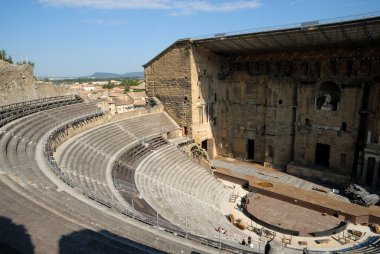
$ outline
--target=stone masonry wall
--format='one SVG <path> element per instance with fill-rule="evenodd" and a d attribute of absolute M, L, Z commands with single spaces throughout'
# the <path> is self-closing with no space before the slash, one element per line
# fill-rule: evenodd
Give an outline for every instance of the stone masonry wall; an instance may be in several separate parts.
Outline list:
<path fill-rule="evenodd" d="M 165 54 L 161 56 L 145 68 L 145 76 L 148 96 L 156 96 L 163 103 L 165 110 L 181 127 L 185 127 L 187 130 L 187 136 L 192 134 L 191 125 L 192 121 L 191 108 L 192 103 L 191 84 L 190 57 L 190 49 L 188 44 L 180 44 L 180 43 L 169 49 Z"/>
<path fill-rule="evenodd" d="M 24 101 L 69 94 L 69 90 L 63 87 L 59 87 L 54 85 L 50 83 L 42 82 L 37 82 L 33 74 L 33 70 L 32 66 L 28 65 L 14 65 L 0 60 L 0 105 L 5 105 L 14 103 Z"/>
<path fill-rule="evenodd" d="M 354 49 L 327 49 L 293 52 L 275 52 L 263 54 L 222 56 L 200 47 L 194 42 L 191 47 L 190 58 L 187 54 L 186 46 L 174 47 L 145 69 L 149 90 L 153 94 L 164 98 L 165 109 L 183 126 L 192 122 L 192 136 L 197 143 L 213 142 L 214 155 L 218 154 L 243 159 L 248 159 L 281 169 L 285 169 L 287 164 L 298 165 L 324 171 L 333 174 L 351 176 L 356 167 L 358 152 L 364 147 L 368 130 L 371 130 L 371 142 L 379 142 L 380 121 L 378 116 L 380 111 L 380 57 L 367 57 L 375 52 L 372 48 Z M 192 108 L 185 108 L 171 101 L 181 100 L 185 96 L 191 98 Z M 190 77 L 191 89 L 182 89 L 179 78 L 183 76 Z M 181 117 L 175 117 L 177 109 L 182 112 Z M 176 92 L 168 92 L 169 88 Z"/>
<path fill-rule="evenodd" d="M 210 156 L 212 157 L 216 155 L 214 136 L 216 136 L 215 131 L 220 131 L 217 127 L 218 120 L 216 115 L 214 112 L 217 110 L 218 96 L 217 78 L 218 68 L 224 60 L 224 58 L 215 54 L 213 54 L 204 49 L 192 46 L 191 54 L 192 88 L 192 96 L 193 100 L 192 109 L 192 119 L 193 139 L 200 145 L 202 141 L 207 143 L 207 149 Z"/>
<path fill-rule="evenodd" d="M 378 59 L 365 59 L 361 57 L 355 60 L 349 58 L 331 59 L 331 55 L 316 58 L 315 54 L 309 56 L 308 60 L 300 59 L 278 61 L 272 60 L 265 60 L 254 55 L 251 60 L 246 56 L 238 56 L 230 57 L 204 64 L 204 60 L 200 61 L 206 70 L 217 70 L 217 72 L 207 72 L 207 79 L 212 81 L 209 87 L 200 86 L 201 93 L 208 97 L 211 90 L 219 100 L 213 102 L 213 112 L 216 123 L 210 125 L 212 135 L 215 140 L 216 153 L 231 156 L 242 159 L 248 159 L 248 140 L 254 140 L 254 153 L 253 160 L 278 168 L 284 168 L 289 163 L 293 161 L 301 165 L 314 167 L 318 161 L 317 144 L 328 145 L 330 150 L 327 166 L 334 173 L 350 175 L 355 167 L 355 159 L 357 147 L 359 128 L 364 125 L 360 121 L 360 112 L 363 106 L 363 94 L 365 85 L 369 86 L 368 112 L 379 112 L 379 87 L 377 79 L 380 69 L 372 68 L 378 65 Z M 369 116 L 364 128 L 371 128 L 372 140 L 379 139 L 378 126 L 378 117 L 373 113 L 369 113 L 373 117 Z M 327 107 L 323 106 L 321 99 L 325 100 L 326 93 L 330 96 L 331 101 L 325 103 Z M 212 52 L 204 54 L 202 59 L 215 58 Z M 266 59 L 272 59 L 267 54 Z"/>

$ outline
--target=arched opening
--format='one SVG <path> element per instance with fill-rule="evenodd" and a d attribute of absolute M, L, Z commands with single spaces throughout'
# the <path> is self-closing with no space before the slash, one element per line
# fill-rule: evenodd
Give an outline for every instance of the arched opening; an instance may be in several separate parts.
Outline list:
<path fill-rule="evenodd" d="M 207 151 L 208 146 L 207 141 L 208 140 L 203 140 L 201 143 L 201 147 L 205 150 Z"/>
<path fill-rule="evenodd" d="M 316 108 L 317 110 L 330 111 L 337 111 L 339 108 L 340 98 L 341 92 L 339 86 L 333 82 L 326 82 L 322 83 L 316 97 Z"/>
<path fill-rule="evenodd" d="M 341 126 L 341 130 L 343 131 L 347 131 L 347 123 L 346 122 L 342 122 Z"/>
<path fill-rule="evenodd" d="M 268 147 L 268 156 L 269 158 L 273 158 L 273 148 L 270 144 Z"/>
<path fill-rule="evenodd" d="M 188 134 L 188 130 L 187 126 L 183 126 L 183 131 L 182 129 L 183 135 L 183 136 L 187 136 Z"/>
<path fill-rule="evenodd" d="M 305 122 L 305 126 L 307 127 L 311 127 L 311 123 L 308 117 L 307 119 L 306 117 Z"/>

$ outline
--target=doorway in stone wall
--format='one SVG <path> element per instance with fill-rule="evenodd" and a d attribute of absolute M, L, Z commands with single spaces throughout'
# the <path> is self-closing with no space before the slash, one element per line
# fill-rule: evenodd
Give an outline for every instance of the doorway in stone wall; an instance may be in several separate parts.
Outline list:
<path fill-rule="evenodd" d="M 375 167 L 375 165 L 376 161 L 374 157 L 369 157 L 368 160 L 367 170 L 366 181 L 366 185 L 370 186 L 372 183 L 373 175 Z"/>
<path fill-rule="evenodd" d="M 187 126 L 183 126 L 183 131 L 182 129 L 183 135 L 183 136 L 187 136 L 188 134 L 188 130 Z"/>
<path fill-rule="evenodd" d="M 205 150 L 207 151 L 207 140 L 203 140 L 201 143 L 201 147 Z"/>
<path fill-rule="evenodd" d="M 254 160 L 254 140 L 252 139 L 248 139 L 247 146 L 247 159 L 250 160 Z"/>
<path fill-rule="evenodd" d="M 315 165 L 319 167 L 329 167 L 330 151 L 330 145 L 318 143 L 316 144 L 315 155 Z"/>

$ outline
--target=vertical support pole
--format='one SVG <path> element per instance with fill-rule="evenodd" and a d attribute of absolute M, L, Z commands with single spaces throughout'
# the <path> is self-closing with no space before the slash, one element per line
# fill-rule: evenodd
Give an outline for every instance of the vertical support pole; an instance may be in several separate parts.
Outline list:
<path fill-rule="evenodd" d="M 158 211 L 156 211 L 157 227 L 159 227 L 159 222 Z"/>
<path fill-rule="evenodd" d="M 261 253 L 261 241 L 262 233 L 262 229 L 261 232 L 259 240 L 259 253 Z"/>
<path fill-rule="evenodd" d="M 133 196 L 132 198 L 132 203 L 131 201 L 132 205 L 132 218 L 134 219 L 135 218 L 135 214 L 134 203 Z"/>
<path fill-rule="evenodd" d="M 219 248 L 221 251 L 221 233 L 219 229 Z"/>
<path fill-rule="evenodd" d="M 187 223 L 187 218 L 185 218 L 185 238 L 187 239 L 188 238 L 188 234 Z"/>

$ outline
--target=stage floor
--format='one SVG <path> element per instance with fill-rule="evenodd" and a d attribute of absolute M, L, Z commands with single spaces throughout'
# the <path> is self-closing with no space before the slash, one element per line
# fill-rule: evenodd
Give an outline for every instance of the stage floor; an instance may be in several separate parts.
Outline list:
<path fill-rule="evenodd" d="M 255 193 L 249 199 L 249 203 L 247 206 L 247 211 L 258 219 L 271 225 L 284 229 L 299 231 L 301 236 L 311 236 L 309 233 L 325 231 L 333 228 L 340 224 L 343 219 L 328 215 L 293 204 L 273 198 L 261 194 Z"/>

